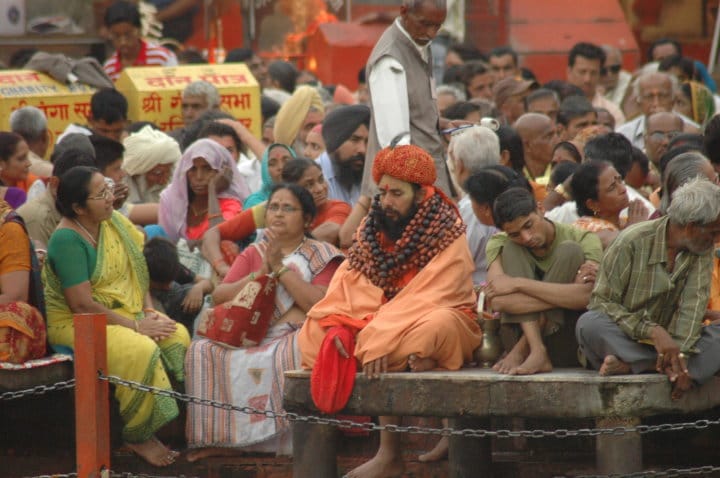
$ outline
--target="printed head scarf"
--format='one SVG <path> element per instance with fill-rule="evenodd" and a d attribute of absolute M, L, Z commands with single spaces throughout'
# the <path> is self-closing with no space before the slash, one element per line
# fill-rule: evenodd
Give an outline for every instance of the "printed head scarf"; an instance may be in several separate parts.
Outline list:
<path fill-rule="evenodd" d="M 692 110 L 692 119 L 703 127 L 715 113 L 715 106 L 712 92 L 705 86 L 701 83 L 694 81 L 689 81 L 685 83 L 690 87 L 690 99 Z"/>
<path fill-rule="evenodd" d="M 229 187 L 218 194 L 218 198 L 235 198 L 241 202 L 248 197 L 249 191 L 237 168 L 231 154 L 221 144 L 209 139 L 200 139 L 189 146 L 183 154 L 174 172 L 171 183 L 161 192 L 159 208 L 159 222 L 164 229 L 169 239 L 174 242 L 186 235 L 186 221 L 189 204 L 189 197 L 187 173 L 193 165 L 193 159 L 203 158 L 215 171 L 220 171 L 225 167 L 229 167 L 232 172 L 232 176 Z"/>
<path fill-rule="evenodd" d="M 297 88 L 293 94 L 281 107 L 276 116 L 274 131 L 274 135 L 276 142 L 291 145 L 295 142 L 296 138 L 307 115 L 311 108 L 313 108 L 323 113 L 325 109 L 320 95 L 314 87 L 305 85 Z"/>
<path fill-rule="evenodd" d="M 374 182 L 379 185 L 381 177 L 386 174 L 394 178 L 423 186 L 431 186 L 436 180 L 437 174 L 433 158 L 423 149 L 414 145 L 403 145 L 394 147 L 387 147 L 378 152 L 373 163 L 372 173 Z"/>

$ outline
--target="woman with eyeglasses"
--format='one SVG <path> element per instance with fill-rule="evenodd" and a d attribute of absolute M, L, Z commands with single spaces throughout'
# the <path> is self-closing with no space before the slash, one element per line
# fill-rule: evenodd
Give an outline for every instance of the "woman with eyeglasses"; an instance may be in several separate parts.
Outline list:
<path fill-rule="evenodd" d="M 282 379 L 284 371 L 298 368 L 301 362 L 295 335 L 305 319 L 305 314 L 323 296 L 332 277 L 343 257 L 340 251 L 330 244 L 312 239 L 307 236 L 316 213 L 316 207 L 311 193 L 299 185 L 282 183 L 273 187 L 265 209 L 265 229 L 259 233 L 259 240 L 243 251 L 235 260 L 230 270 L 213 294 L 215 306 L 232 300 L 254 277 L 273 272 L 279 280 L 271 326 L 265 338 L 257 347 L 230 349 L 204 338 L 192 341 L 187 356 L 187 392 L 193 396 L 282 413 Z M 241 447 L 244 451 L 288 453 L 290 423 L 280 419 L 259 419 L 254 415 L 189 404 L 186 429 L 189 448 L 188 461 L 194 461 L 209 456 L 235 454 Z"/>
<path fill-rule="evenodd" d="M 284 182 L 298 185 L 310 191 L 317 212 L 309 228 L 313 238 L 337 245 L 342 232 L 348 235 L 355 231 L 345 231 L 345 225 L 351 210 L 348 204 L 343 201 L 328 199 L 328 185 L 324 178 L 320 166 L 314 161 L 304 158 L 290 160 L 283 168 L 281 177 Z M 244 211 L 233 218 L 207 231 L 203 237 L 202 251 L 204 255 L 221 277 L 227 273 L 238 250 L 228 243 L 232 241 L 243 241 L 251 237 L 257 229 L 265 227 L 266 209 L 267 201 Z"/>
<path fill-rule="evenodd" d="M 176 242 L 180 239 L 199 240 L 209 228 L 233 217 L 242 210 L 242 203 L 249 193 L 248 188 L 236 167 L 235 162 L 227 149 L 212 139 L 200 139 L 191 144 L 185 151 L 175 169 L 171 183 L 161 192 L 159 207 L 159 223 L 170 241 Z"/>
<path fill-rule="evenodd" d="M 171 389 L 169 374 L 177 381 L 184 381 L 184 355 L 190 340 L 187 330 L 168 317 L 153 310 L 149 289 L 149 276 L 143 253 L 144 236 L 121 214 L 113 209 L 113 192 L 102 174 L 95 168 L 76 166 L 61 176 L 58 188 L 56 206 L 63 217 L 49 241 L 46 262 L 42 273 L 47 311 L 49 343 L 57 350 L 74 348 L 73 315 L 83 313 L 106 314 L 108 374 L 167 390 Z M 178 416 L 179 410 L 174 399 L 117 386 L 115 394 L 124 423 L 122 435 L 127 447 L 154 466 L 166 466 L 174 462 L 178 454 L 161 443 L 155 436 L 157 430 Z"/>
<path fill-rule="evenodd" d="M 605 249 L 615 238 L 621 229 L 629 225 L 647 220 L 649 212 L 640 200 L 630 202 L 628 198 L 627 189 L 621 176 L 609 162 L 603 161 L 590 161 L 579 166 L 572 176 L 570 184 L 579 217 L 572 226 L 596 233 L 600 238 Z M 626 220 L 621 219 L 620 213 L 628 207 L 628 216 Z"/>

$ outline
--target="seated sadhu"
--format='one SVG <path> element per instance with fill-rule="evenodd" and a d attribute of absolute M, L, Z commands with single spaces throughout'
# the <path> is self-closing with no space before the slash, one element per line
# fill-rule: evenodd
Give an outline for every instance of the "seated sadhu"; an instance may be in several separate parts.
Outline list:
<path fill-rule="evenodd" d="M 370 212 L 358 229 L 356 240 L 330 282 L 326 295 L 309 312 L 299 337 L 303 368 L 313 368 L 312 388 L 313 398 L 321 410 L 331 414 L 343 407 L 351 391 L 357 363 L 361 365 L 367 378 L 377 378 L 385 372 L 420 371 L 435 369 L 456 370 L 471 359 L 473 350 L 481 343 L 481 333 L 474 316 L 475 297 L 471 278 L 474 266 L 467 242 L 464 225 L 455 206 L 441 191 L 432 186 L 437 177 L 432 157 L 422 149 L 412 145 L 381 149 L 374 161 L 372 173 L 380 192 L 374 199 Z M 374 458 L 351 472 L 348 476 L 400 476 L 403 468 L 398 434 L 382 431 L 379 452 Z M 399 423 L 399 417 L 379 417 L 382 425 Z M 343 376 L 332 376 L 338 369 Z M 347 386 L 335 387 L 340 382 Z"/>

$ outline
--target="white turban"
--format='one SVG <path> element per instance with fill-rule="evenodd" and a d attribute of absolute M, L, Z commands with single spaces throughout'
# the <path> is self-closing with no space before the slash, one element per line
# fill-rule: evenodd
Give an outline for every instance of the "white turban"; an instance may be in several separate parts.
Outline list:
<path fill-rule="evenodd" d="M 155 129 L 148 125 L 144 127 L 137 132 L 130 135 L 123 140 L 123 144 L 125 148 L 123 168 L 130 176 L 140 175 L 146 173 L 159 164 L 175 164 L 181 156 L 180 148 L 177 142 L 167 134 Z"/>

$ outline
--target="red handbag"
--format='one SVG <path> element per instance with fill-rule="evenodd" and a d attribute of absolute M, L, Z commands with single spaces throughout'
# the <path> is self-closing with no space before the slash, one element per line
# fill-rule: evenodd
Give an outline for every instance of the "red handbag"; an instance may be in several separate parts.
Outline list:
<path fill-rule="evenodd" d="M 198 326 L 197 334 L 221 344 L 235 348 L 257 346 L 266 335 L 273 318 L 277 281 L 276 275 L 262 275 L 248 282 L 238 294 L 232 300 L 207 311 Z"/>

